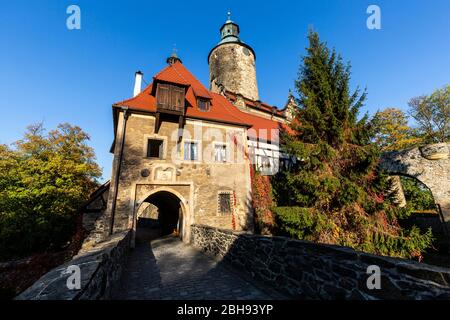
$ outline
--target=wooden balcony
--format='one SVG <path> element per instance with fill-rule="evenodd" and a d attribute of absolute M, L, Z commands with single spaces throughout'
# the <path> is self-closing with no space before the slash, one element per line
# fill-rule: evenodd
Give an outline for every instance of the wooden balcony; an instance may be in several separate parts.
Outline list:
<path fill-rule="evenodd" d="M 158 103 L 157 108 L 157 112 L 164 113 L 172 114 L 176 115 L 180 115 L 184 116 L 184 107 L 175 106 L 167 105 L 159 105 Z"/>
<path fill-rule="evenodd" d="M 184 116 L 185 110 L 185 87 L 175 86 L 177 85 L 158 83 L 156 93 L 157 103 L 157 111 L 161 113 L 165 113 L 179 115 Z"/>

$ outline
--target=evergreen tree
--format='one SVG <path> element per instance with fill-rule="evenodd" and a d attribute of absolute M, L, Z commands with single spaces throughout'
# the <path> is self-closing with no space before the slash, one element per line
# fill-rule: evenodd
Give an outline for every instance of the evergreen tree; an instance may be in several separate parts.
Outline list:
<path fill-rule="evenodd" d="M 342 58 L 333 50 L 328 49 L 325 43 L 321 42 L 317 33 L 312 31 L 309 34 L 309 47 L 299 72 L 299 78 L 296 82 L 299 109 L 291 126 L 293 131 L 284 137 L 286 152 L 295 156 L 298 160 L 297 165 L 290 171 L 281 173 L 273 179 L 274 195 L 279 207 L 274 209 L 276 216 L 279 232 L 298 238 L 314 241 L 349 246 L 363 251 L 386 255 L 409 257 L 420 257 L 422 251 L 430 245 L 432 240 L 431 232 L 422 235 L 416 227 L 409 230 L 402 230 L 397 220 L 409 214 L 404 210 L 394 206 L 391 197 L 385 195 L 385 190 L 389 190 L 389 184 L 386 176 L 376 170 L 380 150 L 372 143 L 366 115 L 358 121 L 358 113 L 363 105 L 367 92 L 350 91 L 350 64 L 344 64 Z"/>

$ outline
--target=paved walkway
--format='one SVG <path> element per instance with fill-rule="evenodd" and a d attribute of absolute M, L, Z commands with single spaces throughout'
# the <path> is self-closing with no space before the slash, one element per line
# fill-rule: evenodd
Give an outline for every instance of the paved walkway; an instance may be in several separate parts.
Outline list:
<path fill-rule="evenodd" d="M 272 289 L 247 279 L 227 264 L 218 262 L 202 253 L 198 250 L 182 242 L 177 238 L 169 236 L 157 240 L 137 242 L 136 247 L 130 254 L 122 281 L 122 288 L 116 299 L 128 299 L 141 300 L 150 299 L 154 300 L 161 299 L 208 299 L 215 300 L 226 299 L 232 300 L 236 299 L 243 300 L 248 299 L 261 300 L 286 298 L 284 296 Z"/>

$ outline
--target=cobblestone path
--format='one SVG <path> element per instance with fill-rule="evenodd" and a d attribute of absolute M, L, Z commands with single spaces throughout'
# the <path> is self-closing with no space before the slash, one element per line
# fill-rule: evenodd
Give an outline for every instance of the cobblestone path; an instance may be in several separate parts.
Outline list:
<path fill-rule="evenodd" d="M 125 269 L 120 292 L 116 295 L 116 299 L 130 299 L 139 300 L 150 299 L 154 300 L 159 299 L 207 299 L 214 300 L 227 299 L 232 300 L 237 299 L 241 300 L 250 299 L 258 300 L 277 299 L 284 299 L 285 297 L 276 291 L 266 286 L 262 286 L 244 277 L 234 269 L 205 255 L 195 248 L 185 244 L 175 237 L 165 237 L 158 240 L 137 242 L 135 248 L 131 252 Z"/>

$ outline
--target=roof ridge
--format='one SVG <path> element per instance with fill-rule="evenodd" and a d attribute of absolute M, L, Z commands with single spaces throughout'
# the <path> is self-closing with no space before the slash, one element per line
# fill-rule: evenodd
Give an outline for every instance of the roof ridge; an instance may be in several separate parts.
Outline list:
<path fill-rule="evenodd" d="M 196 92 L 196 88 L 195 88 L 197 85 L 201 87 L 202 88 L 197 88 L 206 91 L 207 96 L 211 96 L 211 92 L 207 89 L 201 81 L 197 79 L 195 75 L 191 72 L 182 64 L 178 62 L 176 63 L 179 63 L 184 70 L 186 72 L 191 76 L 194 83 L 194 87 L 192 83 L 189 85 L 193 88 L 194 94 L 199 95 L 197 94 L 201 94 L 201 92 Z M 177 68 L 175 68 L 176 71 L 185 81 L 189 83 L 189 81 L 181 74 Z M 175 63 L 174 67 L 176 65 Z"/>
<path fill-rule="evenodd" d="M 168 67 L 173 67 L 177 74 L 185 81 L 187 82 L 185 83 L 189 83 L 189 81 L 177 70 L 176 65 L 178 63 L 180 62 L 178 62 Z M 186 71 L 188 70 L 185 67 Z M 192 86 L 191 83 L 190 86 Z"/>
<path fill-rule="evenodd" d="M 170 68 L 172 66 L 170 65 L 169 65 L 165 67 L 161 70 L 155 75 L 154 74 L 153 78 L 157 78 L 159 76 L 164 72 Z"/>

